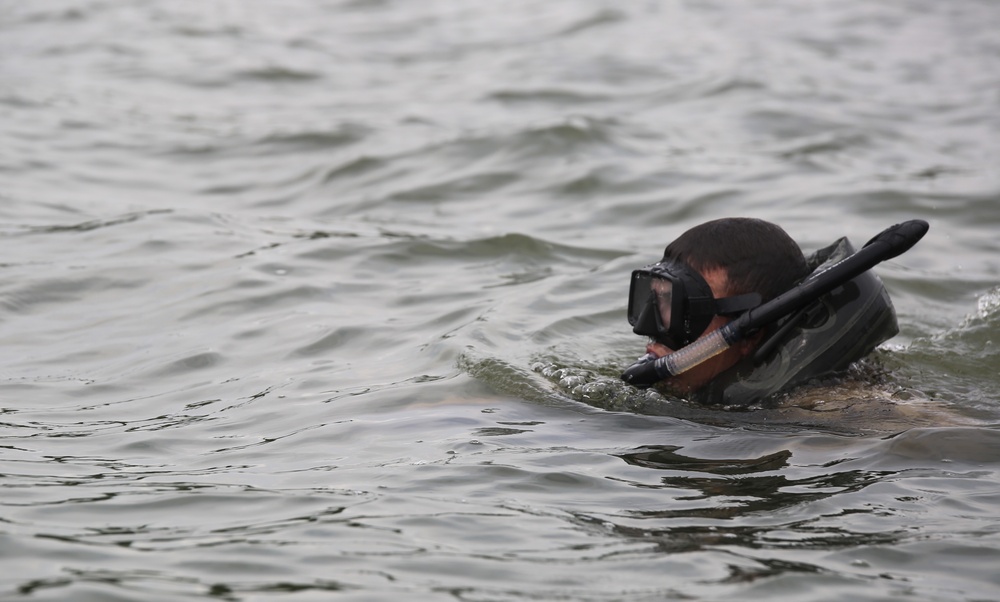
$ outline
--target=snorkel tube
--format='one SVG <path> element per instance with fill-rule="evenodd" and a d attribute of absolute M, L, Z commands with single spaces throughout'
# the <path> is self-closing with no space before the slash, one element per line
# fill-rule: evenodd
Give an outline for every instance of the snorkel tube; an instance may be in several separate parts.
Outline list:
<path fill-rule="evenodd" d="M 634 386 L 647 387 L 667 378 L 681 374 L 715 356 L 764 327 L 810 304 L 823 295 L 863 273 L 881 262 L 898 256 L 911 248 L 925 235 L 930 226 L 924 220 L 911 220 L 889 227 L 871 239 L 858 252 L 811 276 L 796 286 L 768 302 L 746 312 L 735 320 L 673 353 L 657 358 L 652 354 L 645 355 L 622 373 L 621 379 Z"/>

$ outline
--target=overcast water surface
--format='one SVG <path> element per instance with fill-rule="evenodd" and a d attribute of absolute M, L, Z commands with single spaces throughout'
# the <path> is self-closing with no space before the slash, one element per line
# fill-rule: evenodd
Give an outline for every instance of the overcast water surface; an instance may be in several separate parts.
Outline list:
<path fill-rule="evenodd" d="M 275 1 L 45 0 L 0 3 L 0 597 L 4 600 L 371 600 L 1000 600 L 1000 4 L 987 0 L 689 2 L 308 0 Z M 893 298 L 901 329 L 849 383 L 784 409 L 729 413 L 635 391 L 615 378 L 645 347 L 624 320 L 629 272 L 658 258 L 667 242 L 697 223 L 735 214 L 779 222 L 807 253 L 846 235 L 858 246 L 891 223 L 923 218 L 931 231 L 913 250 L 876 268 Z"/>

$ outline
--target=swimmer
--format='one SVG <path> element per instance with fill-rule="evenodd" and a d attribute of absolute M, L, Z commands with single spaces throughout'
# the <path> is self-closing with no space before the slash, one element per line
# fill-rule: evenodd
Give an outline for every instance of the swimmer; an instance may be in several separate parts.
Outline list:
<path fill-rule="evenodd" d="M 667 246 L 661 261 L 632 272 L 627 318 L 635 333 L 649 337 L 645 356 L 623 373 L 622 380 L 639 386 L 650 385 L 705 404 L 744 407 L 785 392 L 801 384 L 840 373 L 898 332 L 895 312 L 882 282 L 869 268 L 910 248 L 927 231 L 927 223 L 917 220 L 899 224 L 876 236 L 858 253 L 845 237 L 806 257 L 791 237 L 777 225 L 753 218 L 723 218 L 693 227 Z"/>

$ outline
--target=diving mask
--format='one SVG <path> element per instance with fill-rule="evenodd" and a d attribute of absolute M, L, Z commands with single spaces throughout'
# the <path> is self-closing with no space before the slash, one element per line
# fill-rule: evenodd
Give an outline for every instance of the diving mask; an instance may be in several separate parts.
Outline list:
<path fill-rule="evenodd" d="M 628 320 L 636 334 L 647 336 L 673 350 L 677 350 L 693 342 L 703 334 L 715 315 L 735 316 L 759 305 L 762 299 L 757 292 L 716 299 L 709 285 L 699 273 L 685 263 L 673 260 L 664 260 L 632 272 L 628 309 Z"/>

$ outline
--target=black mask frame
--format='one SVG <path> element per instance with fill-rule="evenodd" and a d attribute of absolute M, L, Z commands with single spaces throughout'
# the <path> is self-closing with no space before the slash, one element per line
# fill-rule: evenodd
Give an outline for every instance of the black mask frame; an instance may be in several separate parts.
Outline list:
<path fill-rule="evenodd" d="M 628 320 L 636 334 L 647 336 L 675 351 L 697 340 L 705 331 L 715 315 L 735 316 L 761 304 L 762 298 L 757 292 L 717 299 L 713 295 L 711 288 L 698 271 L 683 262 L 665 259 L 632 272 L 628 308 Z M 652 286 L 654 279 L 666 280 L 671 283 L 670 317 L 669 324 L 664 325 L 659 307 L 658 297 Z"/>

